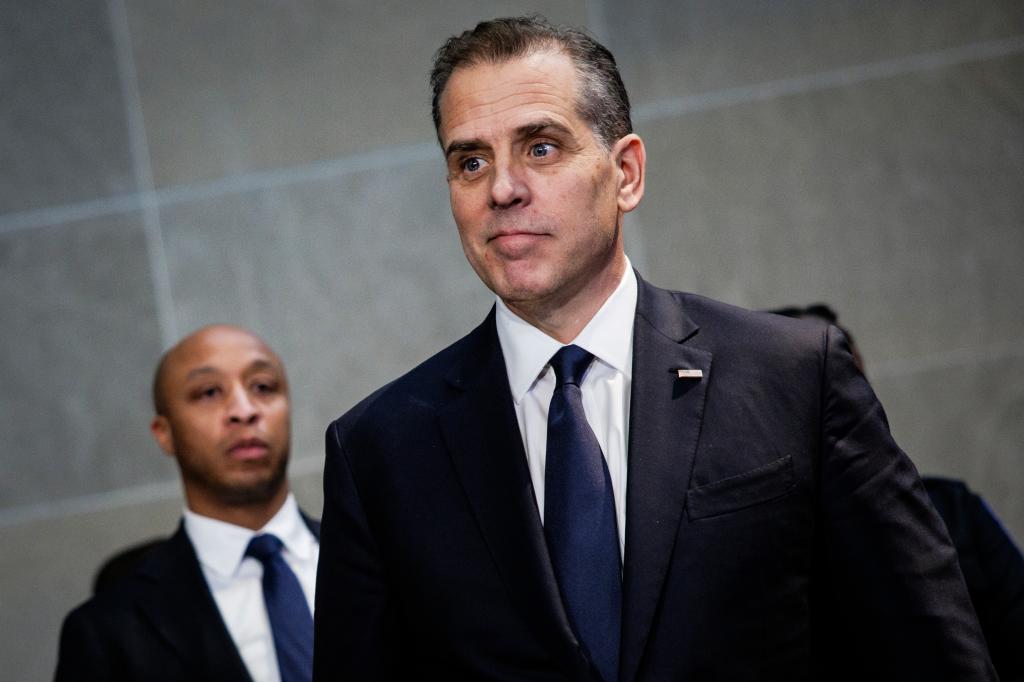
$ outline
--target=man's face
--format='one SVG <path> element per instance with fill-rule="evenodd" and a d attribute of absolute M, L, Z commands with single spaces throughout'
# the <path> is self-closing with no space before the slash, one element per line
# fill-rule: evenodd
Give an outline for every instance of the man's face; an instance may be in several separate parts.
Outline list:
<path fill-rule="evenodd" d="M 452 211 L 467 259 L 484 283 L 514 309 L 535 306 L 557 307 L 583 296 L 598 283 L 621 275 L 624 264 L 621 236 L 622 210 L 619 188 L 623 177 L 616 160 L 619 144 L 607 150 L 575 109 L 577 74 L 570 58 L 559 51 L 543 51 L 498 64 L 484 63 L 454 70 L 440 99 L 441 121 L 440 137 L 445 150 Z"/>
<path fill-rule="evenodd" d="M 166 403 L 166 414 L 156 416 L 151 428 L 160 446 L 177 459 L 190 505 L 196 511 L 264 503 L 283 493 L 290 438 L 289 402 L 286 378 L 281 361 L 259 339 L 239 329 L 228 327 L 213 327 L 198 332 L 171 351 L 162 385 Z"/>

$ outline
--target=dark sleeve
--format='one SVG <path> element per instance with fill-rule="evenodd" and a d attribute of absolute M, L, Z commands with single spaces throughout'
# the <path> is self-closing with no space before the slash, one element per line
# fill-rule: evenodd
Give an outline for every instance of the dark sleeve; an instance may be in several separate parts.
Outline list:
<path fill-rule="evenodd" d="M 986 503 L 960 482 L 933 479 L 925 481 L 930 493 L 951 534 L 960 555 L 960 561 L 969 592 L 991 652 L 993 662 L 1003 682 L 1019 682 L 1024 680 L 1024 566 L 1024 556 Z M 939 485 L 942 490 L 933 493 Z"/>
<path fill-rule="evenodd" d="M 821 476 L 822 540 L 826 565 L 824 590 L 833 638 L 825 649 L 831 667 L 859 672 L 852 678 L 881 680 L 996 680 L 981 631 L 967 592 L 954 549 L 942 521 L 931 504 L 913 464 L 892 439 L 883 409 L 862 374 L 856 369 L 843 334 L 832 326 L 825 334 L 822 399 Z"/>
<path fill-rule="evenodd" d="M 339 427 L 337 421 L 328 428 L 324 477 L 324 510 L 322 519 L 316 595 L 314 653 L 314 680 L 375 680 L 396 678 L 402 650 L 395 623 L 392 598 L 379 553 L 366 517 L 350 464 L 343 448 Z"/>
<path fill-rule="evenodd" d="M 55 674 L 55 682 L 98 681 L 115 679 L 110 667 L 96 620 L 91 617 L 88 604 L 71 612 L 64 621 L 61 631 L 57 666 Z"/>
<path fill-rule="evenodd" d="M 978 610 L 986 636 L 990 639 L 993 659 L 1001 678 L 1005 682 L 1024 682 L 1024 556 L 986 504 L 976 496 L 972 495 L 976 505 L 975 523 L 978 540 L 979 562 L 985 574 L 988 589 L 983 605 L 979 604 Z"/>

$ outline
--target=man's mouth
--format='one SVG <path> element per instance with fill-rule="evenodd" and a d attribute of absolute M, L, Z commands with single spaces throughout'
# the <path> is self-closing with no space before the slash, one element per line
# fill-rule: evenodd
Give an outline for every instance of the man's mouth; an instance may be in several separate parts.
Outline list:
<path fill-rule="evenodd" d="M 490 238 L 491 240 L 511 238 L 522 237 L 536 237 L 541 236 L 540 232 L 533 231 L 525 229 L 503 229 L 495 232 Z"/>
<path fill-rule="evenodd" d="M 233 443 L 228 449 L 228 453 L 232 458 L 240 460 L 248 460 L 257 459 L 265 456 L 269 449 L 268 443 L 258 438 L 244 438 Z"/>
<path fill-rule="evenodd" d="M 508 256 L 523 255 L 528 252 L 536 245 L 538 241 L 546 236 L 542 233 L 523 230 L 506 230 L 495 233 L 489 240 L 490 243 Z"/>

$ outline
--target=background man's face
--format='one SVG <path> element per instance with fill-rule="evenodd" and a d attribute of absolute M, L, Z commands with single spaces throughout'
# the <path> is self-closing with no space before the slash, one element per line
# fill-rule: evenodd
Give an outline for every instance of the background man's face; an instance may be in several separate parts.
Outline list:
<path fill-rule="evenodd" d="M 455 70 L 441 97 L 441 137 L 446 156 L 452 210 L 467 259 L 484 283 L 510 305 L 565 301 L 578 293 L 622 256 L 616 189 L 616 168 L 609 150 L 605 149 L 575 110 L 576 72 L 570 58 L 560 52 L 544 51 L 499 64 L 481 64 Z"/>
<path fill-rule="evenodd" d="M 172 352 L 165 381 L 166 415 L 156 417 L 153 429 L 160 446 L 177 458 L 190 504 L 197 495 L 206 504 L 226 506 L 267 502 L 282 490 L 289 451 L 290 419 L 286 378 L 280 360 L 259 339 L 239 329 L 217 327 L 197 333 Z"/>

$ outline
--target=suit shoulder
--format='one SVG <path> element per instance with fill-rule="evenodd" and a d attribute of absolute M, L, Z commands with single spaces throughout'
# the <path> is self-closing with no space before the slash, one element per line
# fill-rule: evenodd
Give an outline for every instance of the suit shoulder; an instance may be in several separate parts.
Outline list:
<path fill-rule="evenodd" d="M 134 608 L 139 599 L 144 599 L 151 582 L 149 574 L 153 566 L 168 560 L 169 554 L 170 537 L 150 544 L 145 554 L 138 556 L 134 565 L 124 569 L 123 574 L 109 579 L 89 598 L 72 610 L 65 619 L 65 627 L 78 623 L 89 622 L 94 624 L 105 621 L 117 621 L 124 614 Z M 121 556 L 121 552 L 113 558 Z"/>
<path fill-rule="evenodd" d="M 95 628 L 105 623 L 113 626 L 124 621 L 124 617 L 134 609 L 140 595 L 139 584 L 140 578 L 136 568 L 132 572 L 112 583 L 107 585 L 70 611 L 65 618 L 65 630 L 72 630 L 85 624 Z"/>
<path fill-rule="evenodd" d="M 118 623 L 125 621 L 125 616 L 131 611 L 133 600 L 129 597 L 128 593 L 120 592 L 120 588 L 115 588 L 92 596 L 74 608 L 65 616 L 62 628 L 62 639 L 73 638 L 76 633 L 87 630 L 93 631 L 113 629 Z"/>
<path fill-rule="evenodd" d="M 727 378 L 741 385 L 790 390 L 796 385 L 819 386 L 825 381 L 832 352 L 841 336 L 837 329 L 820 320 L 791 318 L 768 312 L 752 311 L 696 294 L 660 289 L 644 283 L 638 303 L 638 318 L 643 317 L 655 328 L 676 340 L 684 342 L 689 346 L 712 354 L 719 379 Z"/>
<path fill-rule="evenodd" d="M 362 424 L 375 425 L 382 421 L 389 423 L 397 413 L 409 418 L 425 411 L 432 411 L 449 397 L 451 389 L 448 381 L 462 368 L 480 358 L 490 342 L 498 343 L 493 321 L 494 315 L 493 309 L 484 322 L 471 332 L 402 375 L 373 392 L 332 423 L 328 429 L 346 432 Z"/>
<path fill-rule="evenodd" d="M 825 321 L 813 318 L 797 319 L 763 311 L 754 311 L 696 294 L 680 292 L 671 292 L 685 312 L 700 328 L 700 335 L 711 339 L 720 347 L 735 347 L 748 352 L 823 353 L 827 343 L 829 326 Z"/>

